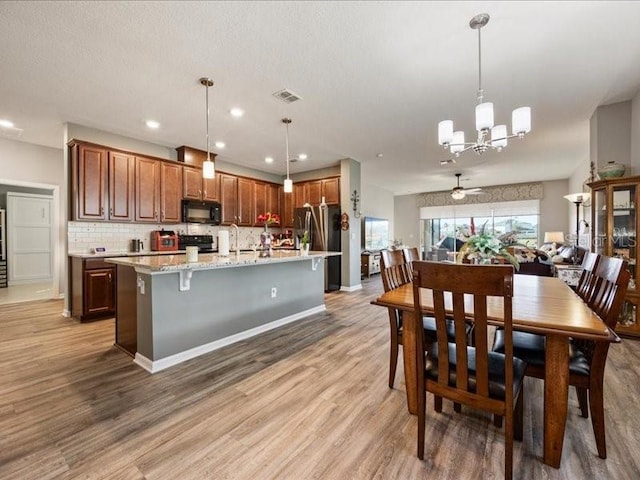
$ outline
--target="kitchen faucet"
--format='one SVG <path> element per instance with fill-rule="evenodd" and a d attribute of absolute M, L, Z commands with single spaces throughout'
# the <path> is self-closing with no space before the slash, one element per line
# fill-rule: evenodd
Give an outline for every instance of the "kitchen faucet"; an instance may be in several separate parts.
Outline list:
<path fill-rule="evenodd" d="M 239 255 L 240 252 L 239 247 L 239 229 L 237 225 L 235 224 L 231 224 L 230 227 L 233 227 L 235 230 L 235 247 L 236 255 Z"/>

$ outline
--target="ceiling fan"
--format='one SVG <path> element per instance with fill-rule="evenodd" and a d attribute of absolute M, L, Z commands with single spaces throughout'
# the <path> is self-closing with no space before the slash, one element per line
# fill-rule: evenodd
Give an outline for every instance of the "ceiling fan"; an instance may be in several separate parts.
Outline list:
<path fill-rule="evenodd" d="M 451 193 L 451 197 L 455 200 L 459 200 L 463 199 L 467 195 L 472 195 L 485 194 L 480 188 L 476 188 L 466 189 L 460 186 L 460 181 L 461 173 L 456 173 L 455 175 L 457 178 L 457 186 L 452 189 Z"/>

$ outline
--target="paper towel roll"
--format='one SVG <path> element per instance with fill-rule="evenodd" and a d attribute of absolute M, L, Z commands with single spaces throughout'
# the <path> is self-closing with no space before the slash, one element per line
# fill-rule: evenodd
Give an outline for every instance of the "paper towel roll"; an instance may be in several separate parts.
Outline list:
<path fill-rule="evenodd" d="M 221 230 L 218 234 L 218 251 L 219 255 L 225 256 L 229 256 L 229 232 L 226 230 Z"/>

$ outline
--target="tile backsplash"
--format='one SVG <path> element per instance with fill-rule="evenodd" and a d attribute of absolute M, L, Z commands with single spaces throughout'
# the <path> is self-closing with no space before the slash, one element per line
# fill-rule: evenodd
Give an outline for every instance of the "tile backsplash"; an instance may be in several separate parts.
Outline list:
<path fill-rule="evenodd" d="M 179 234 L 205 234 L 213 236 L 213 248 L 217 248 L 217 235 L 220 230 L 229 230 L 231 247 L 235 248 L 235 229 L 225 226 L 217 226 L 193 224 L 182 224 L 174 225 L 120 223 L 82 222 L 68 222 L 68 249 L 70 254 L 91 253 L 95 247 L 105 247 L 108 252 L 128 252 L 131 239 L 141 239 L 144 245 L 143 251 L 150 251 L 150 232 L 163 229 L 175 231 Z M 239 227 L 239 248 L 248 250 L 259 243 L 260 233 L 265 229 L 258 227 Z M 281 229 L 270 229 L 275 233 L 279 233 Z"/>

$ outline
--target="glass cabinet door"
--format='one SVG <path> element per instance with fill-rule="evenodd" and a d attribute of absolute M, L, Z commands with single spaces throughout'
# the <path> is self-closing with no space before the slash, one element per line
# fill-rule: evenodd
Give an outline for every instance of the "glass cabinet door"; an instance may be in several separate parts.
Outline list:
<path fill-rule="evenodd" d="M 607 202 L 606 189 L 593 190 L 593 196 L 592 201 L 594 206 L 593 229 L 593 250 L 594 252 L 602 255 L 607 253 Z"/>
<path fill-rule="evenodd" d="M 636 232 L 635 228 L 636 224 L 636 189 L 635 185 L 622 185 L 613 187 L 613 202 L 612 237 L 611 236 L 612 245 L 611 256 L 622 258 L 628 261 L 632 279 L 636 278 Z M 630 287 L 635 286 L 635 279 Z"/>

